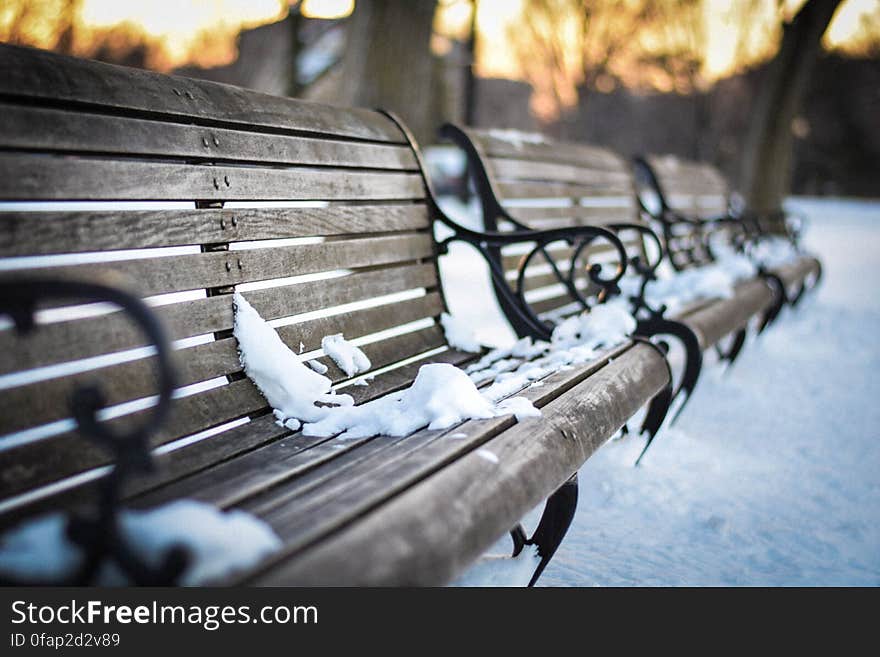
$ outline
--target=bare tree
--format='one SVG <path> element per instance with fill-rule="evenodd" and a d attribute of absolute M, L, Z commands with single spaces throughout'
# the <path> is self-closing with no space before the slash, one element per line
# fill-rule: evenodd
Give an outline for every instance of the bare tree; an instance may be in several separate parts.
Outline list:
<path fill-rule="evenodd" d="M 821 39 L 842 0 L 807 0 L 791 21 L 783 25 L 783 34 L 779 49 L 767 70 L 752 112 L 741 165 L 741 186 L 748 208 L 755 213 L 768 217 L 779 217 L 783 199 L 790 187 L 792 163 L 792 123 L 799 109 L 813 68 L 821 48 Z M 777 221 L 775 229 L 782 230 Z"/>
<path fill-rule="evenodd" d="M 705 48 L 701 0 L 635 0 L 628 2 L 613 0 L 528 0 L 524 3 L 520 23 L 508 33 L 526 76 L 539 93 L 560 107 L 572 104 L 596 89 L 608 90 L 621 80 L 629 86 L 663 86 L 668 90 L 686 91 L 695 86 Z"/>
<path fill-rule="evenodd" d="M 429 49 L 437 0 L 361 0 L 356 5 L 349 31 L 347 48 L 343 61 L 343 100 L 353 105 L 368 107 L 380 107 L 399 113 L 419 140 L 427 143 L 431 140 L 437 121 L 433 115 L 437 106 L 435 95 L 438 89 L 434 59 Z"/>

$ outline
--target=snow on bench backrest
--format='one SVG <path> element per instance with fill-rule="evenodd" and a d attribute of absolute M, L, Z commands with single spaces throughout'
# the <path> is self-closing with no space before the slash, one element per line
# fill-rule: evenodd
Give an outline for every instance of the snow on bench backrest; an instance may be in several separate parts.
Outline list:
<path fill-rule="evenodd" d="M 179 387 L 170 419 L 154 439 L 166 451 L 210 435 L 211 440 L 269 411 L 264 399 L 243 375 L 233 335 L 232 290 L 241 291 L 293 349 L 320 357 L 322 337 L 339 333 L 363 347 L 375 370 L 444 347 L 443 331 L 435 321 L 443 310 L 425 189 L 415 156 L 398 126 L 381 112 L 325 106 L 269 96 L 233 87 L 75 59 L 30 49 L 0 45 L 0 83 L 4 117 L 0 129 L 0 279 L 34 275 L 116 282 L 148 299 L 174 342 Z M 62 481 L 44 494 L 51 496 L 99 474 L 108 457 L 76 434 L 67 399 L 75 385 L 96 380 L 107 396 L 113 424 L 136 421 L 156 392 L 152 353 L 123 313 L 98 304 L 43 307 L 36 332 L 21 338 L 6 321 L 0 330 L 0 457 L 5 463 L 0 484 L 0 513 L 31 504 L 32 489 Z M 336 383 L 348 378 L 328 357 L 321 358 Z"/>

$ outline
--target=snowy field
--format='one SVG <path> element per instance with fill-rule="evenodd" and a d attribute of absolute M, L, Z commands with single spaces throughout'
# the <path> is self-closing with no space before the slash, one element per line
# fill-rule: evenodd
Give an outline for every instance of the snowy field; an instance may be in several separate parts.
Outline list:
<path fill-rule="evenodd" d="M 580 471 L 580 503 L 574 525 L 540 581 L 543 586 L 715 585 L 880 585 L 880 356 L 880 294 L 880 202 L 793 199 L 789 204 L 812 220 L 805 244 L 822 258 L 826 274 L 818 293 L 806 298 L 795 312 L 789 311 L 759 340 L 751 336 L 744 353 L 729 372 L 714 362 L 707 364 L 698 388 L 678 424 L 661 434 L 638 469 L 632 465 L 643 443 L 635 437 L 610 442 L 593 456 Z M 511 337 L 492 299 L 487 277 L 477 257 L 460 246 L 442 261 L 442 274 L 453 314 L 475 320 L 478 336 L 488 343 L 503 343 Z M 526 568 L 478 568 L 461 579 L 466 584 L 486 583 L 485 572 L 491 572 L 495 583 L 520 584 Z"/>

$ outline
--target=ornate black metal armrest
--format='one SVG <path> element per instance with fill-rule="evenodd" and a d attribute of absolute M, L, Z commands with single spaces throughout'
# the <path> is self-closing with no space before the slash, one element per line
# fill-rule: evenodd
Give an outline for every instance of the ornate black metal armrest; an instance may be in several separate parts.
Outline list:
<path fill-rule="evenodd" d="M 20 334 L 27 334 L 35 329 L 35 313 L 40 302 L 62 299 L 73 301 L 108 302 L 119 306 L 142 330 L 155 350 L 158 373 L 158 400 L 145 421 L 126 431 L 114 430 L 108 423 L 99 421 L 99 413 L 105 405 L 105 397 L 98 387 L 91 385 L 75 389 L 71 397 L 71 412 L 81 432 L 110 454 L 115 466 L 100 482 L 98 515 L 87 518 L 69 517 L 67 530 L 68 538 L 82 548 L 84 554 L 80 567 L 63 581 L 52 584 L 81 585 L 92 582 L 105 558 L 112 558 L 136 584 L 169 584 L 175 581 L 188 562 L 184 549 L 172 548 L 158 568 L 148 567 L 127 545 L 120 532 L 118 519 L 120 497 L 125 480 L 134 473 L 150 471 L 153 467 L 148 438 L 159 428 L 169 412 L 175 378 L 171 363 L 171 349 L 163 328 L 149 307 L 139 298 L 117 287 L 98 282 L 61 279 L 21 277 L 0 281 L 0 315 L 9 315 Z M 27 584 L 6 576 L 0 582 L 6 584 Z"/>
<path fill-rule="evenodd" d="M 507 311 L 514 314 L 515 320 L 530 334 L 539 339 L 549 339 L 553 328 L 538 317 L 525 298 L 525 272 L 537 256 L 542 256 L 574 302 L 578 303 L 586 310 L 590 304 L 576 284 L 577 275 L 586 274 L 590 281 L 601 289 L 598 297 L 602 298 L 619 292 L 618 284 L 627 269 L 627 255 L 624 245 L 613 231 L 596 226 L 584 226 L 533 231 L 524 227 L 512 232 L 478 231 L 464 227 L 450 219 L 437 208 L 437 219 L 453 230 L 453 234 L 438 245 L 441 254 L 446 252 L 449 242 L 460 241 L 470 244 L 483 256 L 489 267 L 495 289 L 502 299 Z M 602 275 L 602 265 L 594 264 L 581 271 L 578 262 L 585 249 L 598 239 L 605 239 L 617 253 L 618 259 L 614 274 L 606 279 Z M 524 253 L 519 265 L 515 286 L 507 280 L 502 263 L 501 248 L 518 244 L 533 244 L 530 251 Z M 547 247 L 554 242 L 564 242 L 575 248 L 567 266 L 562 270 L 547 252 Z"/>

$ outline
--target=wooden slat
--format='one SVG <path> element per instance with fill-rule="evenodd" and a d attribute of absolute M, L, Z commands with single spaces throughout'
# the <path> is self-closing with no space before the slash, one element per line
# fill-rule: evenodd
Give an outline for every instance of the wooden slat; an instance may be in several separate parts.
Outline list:
<path fill-rule="evenodd" d="M 378 112 L 322 105 L 258 93 L 233 86 L 186 78 L 163 75 L 142 70 L 72 58 L 40 50 L 0 44 L 0 96 L 74 106 L 102 107 L 119 113 L 184 118 L 209 124 L 230 124 L 261 127 L 282 131 L 315 133 L 370 140 L 406 143 L 405 137 L 392 121 Z"/>
<path fill-rule="evenodd" d="M 606 207 L 571 206 L 567 207 L 541 207 L 505 206 L 510 215 L 536 229 L 541 229 L 555 227 L 566 227 L 576 225 L 604 225 L 609 223 L 636 222 L 638 218 L 635 205 L 630 198 L 630 202 L 618 206 Z"/>
<path fill-rule="evenodd" d="M 811 275 L 818 275 L 821 270 L 821 263 L 815 258 L 811 256 L 802 256 L 792 262 L 770 269 L 770 273 L 777 275 L 789 291 L 799 287 L 803 284 L 807 277 Z"/>
<path fill-rule="evenodd" d="M 632 187 L 632 175 L 626 168 L 620 167 L 614 168 L 608 167 L 600 169 L 564 164 L 526 160 L 493 158 L 488 164 L 496 179 L 501 180 L 522 180 L 561 182 L 567 182 L 576 184 L 613 185 L 628 185 Z"/>
<path fill-rule="evenodd" d="M 363 205 L 335 205 L 321 208 L 165 209 L 150 210 L 54 211 L 18 212 L 0 211 L 0 257 L 69 253 L 220 243 L 250 240 L 390 232 L 421 229 L 429 226 L 427 207 L 419 202 Z"/>
<path fill-rule="evenodd" d="M 426 583 L 439 584 L 449 581 L 531 509 L 566 480 L 627 418 L 666 383 L 667 374 L 661 357 L 651 348 L 640 344 L 574 387 L 571 394 L 559 397 L 543 406 L 546 417 L 510 425 L 510 420 L 487 421 L 495 434 L 486 441 L 486 427 L 460 427 L 470 438 L 461 442 L 435 440 L 409 458 L 400 459 L 384 476 L 365 478 L 336 495 L 324 495 L 318 504 L 291 503 L 266 518 L 286 541 L 284 552 L 274 558 L 253 583 Z M 500 464 L 492 463 L 473 452 L 481 444 L 498 456 Z M 609 404 L 608 387 L 622 392 Z M 462 500 L 462 504 L 449 504 L 449 499 Z"/>
<path fill-rule="evenodd" d="M 400 458 L 421 449 L 445 433 L 476 433 L 485 439 L 492 433 L 486 422 L 469 422 L 447 431 L 422 430 L 404 438 L 383 436 L 372 439 L 347 440 L 333 439 L 305 453 L 286 453 L 282 445 L 271 445 L 250 454 L 245 459 L 221 465 L 173 486 L 158 491 L 137 501 L 137 506 L 150 506 L 179 497 L 193 497 L 226 508 L 267 492 L 263 498 L 246 502 L 251 511 L 264 515 L 293 503 L 299 506 L 311 504 L 323 497 L 341 494 L 343 489 L 366 477 L 378 485 L 386 478 L 382 475 Z M 594 362 L 562 376 L 550 376 L 540 392 L 533 388 L 522 393 L 542 405 L 605 364 L 604 357 L 597 357 Z M 621 354 L 629 345 L 609 351 L 606 356 Z"/>
<path fill-rule="evenodd" d="M 574 247 L 548 248 L 547 252 L 563 273 L 568 271 L 570 264 L 570 260 L 575 251 Z M 603 254 L 616 253 L 615 247 L 610 243 L 602 241 L 584 249 L 580 257 L 585 260 Z M 518 271 L 521 261 L 525 254 L 519 253 L 502 254 L 502 267 L 505 272 Z M 538 266 L 548 264 L 547 260 L 543 255 L 537 254 L 531 260 L 529 270 L 534 266 Z M 631 244 L 625 241 L 625 247 Z"/>
<path fill-rule="evenodd" d="M 697 333 L 702 349 L 708 348 L 730 333 L 745 327 L 749 320 L 769 307 L 774 297 L 773 290 L 761 279 L 757 278 L 738 284 L 733 298 L 719 300 L 686 315 L 681 319 Z"/>
<path fill-rule="evenodd" d="M 496 188 L 501 197 L 509 199 L 544 198 L 584 198 L 600 196 L 618 196 L 632 191 L 627 184 L 610 182 L 594 183 L 586 182 L 578 184 L 559 183 L 549 182 L 544 183 L 530 182 L 496 183 Z"/>
<path fill-rule="evenodd" d="M 0 374 L 144 346 L 144 336 L 128 319 L 124 313 L 118 312 L 95 317 L 40 326 L 32 335 L 23 338 L 12 330 L 0 330 L 0 352 L 16 356 L 0 360 Z M 408 265 L 353 274 L 348 276 L 247 292 L 247 297 L 258 312 L 267 320 L 299 314 L 410 289 L 425 287 L 431 289 L 438 285 L 435 265 Z M 154 308 L 154 312 L 172 340 L 231 329 L 233 320 L 232 300 L 227 294 Z"/>
<path fill-rule="evenodd" d="M 4 490 L 23 490 L 33 487 L 37 482 L 45 483 L 108 463 L 106 453 L 80 437 L 74 432 L 65 432 L 31 443 L 7 449 L 3 453 L 15 467 L 2 470 Z M 157 446 L 253 413 L 265 412 L 267 406 L 265 400 L 249 379 L 242 379 L 220 387 L 173 401 L 170 417 L 151 438 L 151 445 Z M 375 370 L 446 344 L 442 329 L 434 326 L 366 345 L 361 348 L 371 361 Z M 143 420 L 150 411 L 142 411 L 108 421 L 108 425 L 117 428 L 129 426 Z M 328 357 L 318 359 L 330 368 L 329 377 L 336 382 L 346 378 Z"/>
<path fill-rule="evenodd" d="M 95 381 L 105 392 L 105 405 L 113 405 L 155 394 L 157 383 L 154 358 L 145 358 L 4 390 L 0 398 L 0 435 L 69 417 L 68 399 L 74 387 Z M 429 317 L 437 317 L 443 310 L 442 299 L 437 292 L 425 296 L 334 316 L 319 318 L 278 328 L 278 332 L 283 341 L 296 352 L 301 344 L 306 352 L 319 349 L 323 336 L 342 332 L 349 340 Z M 185 386 L 241 371 L 236 338 L 227 338 L 175 352 L 176 385 Z"/>
<path fill-rule="evenodd" d="M 530 302 L 529 305 L 535 314 L 540 315 L 553 311 L 576 302 L 569 294 L 564 292 L 564 293 L 536 301 Z"/>
<path fill-rule="evenodd" d="M 211 252 L 174 256 L 50 267 L 27 272 L 61 279 L 104 280 L 112 278 L 143 296 L 213 287 L 230 286 L 242 283 L 349 268 L 402 262 L 432 257 L 434 247 L 432 237 L 425 233 L 416 233 L 270 248 Z M 25 274 L 21 272 L 5 272 L 0 275 L 0 280 L 13 280 Z"/>
<path fill-rule="evenodd" d="M 472 139 L 478 142 L 485 155 L 495 158 L 509 158 L 552 162 L 599 169 L 621 169 L 621 158 L 609 150 L 593 146 L 548 140 L 537 143 L 503 139 L 483 131 L 467 130 Z"/>
<path fill-rule="evenodd" d="M 75 111 L 39 108 L 0 103 L 0 113 L 5 119 L 0 125 L 0 147 L 11 149 L 60 152 L 149 156 L 162 159 L 183 158 L 192 161 L 223 161 L 352 167 L 399 170 L 418 170 L 411 148 L 404 146 L 364 143 L 274 134 L 111 116 Z"/>
<path fill-rule="evenodd" d="M 171 452 L 155 456 L 158 467 L 157 472 L 129 481 L 125 491 L 128 497 L 140 495 L 220 463 L 284 436 L 290 436 L 291 431 L 276 424 L 274 416 L 268 414 L 257 418 L 245 425 L 229 429 L 208 439 L 187 445 Z M 345 390 L 355 397 L 356 403 L 362 403 L 406 386 L 411 382 L 420 367 L 427 362 L 443 362 L 460 365 L 474 359 L 475 355 L 449 350 L 378 375 L 367 387 L 358 386 Z M 59 492 L 52 493 L 19 505 L 0 516 L 0 527 L 7 526 L 21 518 L 32 515 L 46 509 L 71 508 L 84 501 L 92 500 L 100 477 Z M 298 434 L 287 440 L 295 440 L 295 445 L 284 444 L 288 451 L 303 450 L 326 439 L 308 439 Z"/>
<path fill-rule="evenodd" d="M 647 156 L 647 160 L 656 175 L 662 191 L 668 202 L 674 195 L 709 195 L 716 194 L 726 198 L 729 192 L 725 179 L 717 169 L 707 163 L 702 163 L 665 156 Z"/>
<path fill-rule="evenodd" d="M 0 154 L 0 199 L 9 200 L 203 200 L 207 201 L 254 200 L 388 200 L 421 199 L 426 196 L 420 174 L 349 171 L 342 177 L 338 171 L 314 168 L 266 168 L 178 164 L 47 155 L 8 154 Z"/>

